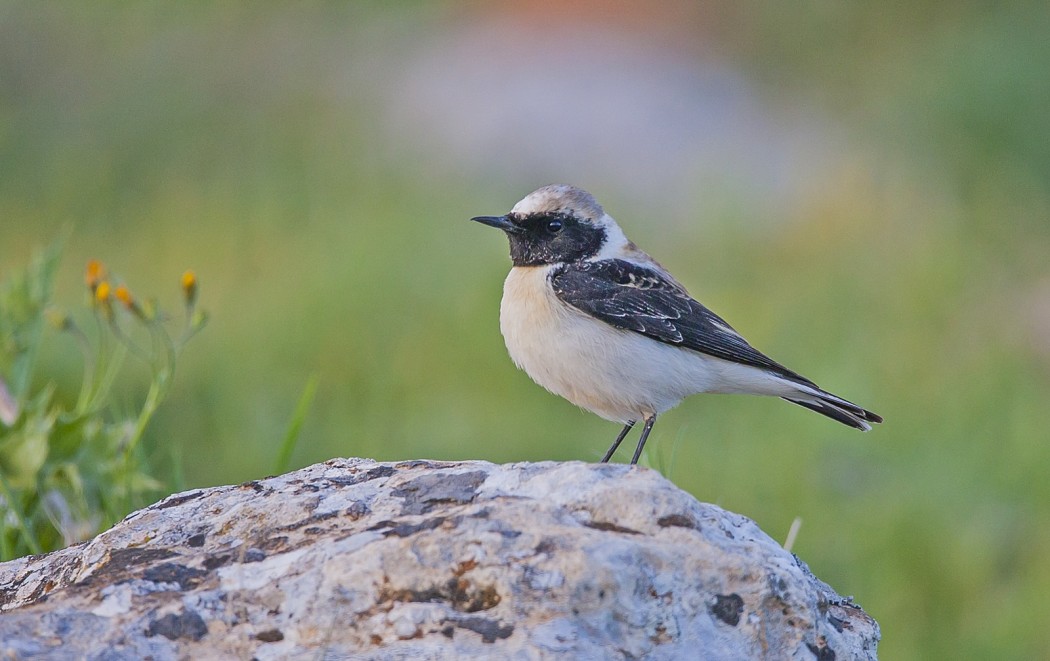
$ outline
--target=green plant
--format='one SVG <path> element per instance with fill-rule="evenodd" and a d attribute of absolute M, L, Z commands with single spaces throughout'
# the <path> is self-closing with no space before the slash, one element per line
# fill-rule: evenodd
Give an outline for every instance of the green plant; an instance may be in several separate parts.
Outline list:
<path fill-rule="evenodd" d="M 160 491 L 161 483 L 152 475 L 140 443 L 146 428 L 170 387 L 179 350 L 206 324 L 206 315 L 196 307 L 197 280 L 191 271 L 181 277 L 186 314 L 177 338 L 172 336 L 165 325 L 168 320 L 153 301 L 138 301 L 124 284 L 114 284 L 99 261 L 89 262 L 86 277 L 94 328 L 90 334 L 81 329 L 70 314 L 53 307 L 51 300 L 60 251 L 60 243 L 38 254 L 27 268 L 0 282 L 0 560 L 52 550 L 90 537 Z M 75 403 L 69 405 L 57 396 L 55 382 L 34 385 L 34 365 L 48 323 L 78 343 L 84 355 L 83 376 Z M 120 411 L 113 403 L 113 386 L 129 354 L 149 367 L 149 388 L 137 412 Z"/>
<path fill-rule="evenodd" d="M 316 373 L 308 379 L 278 450 L 278 454 L 274 466 L 274 472 L 279 473 L 285 473 L 291 468 L 291 456 L 299 439 L 300 433 L 316 393 L 318 381 L 318 377 Z"/>

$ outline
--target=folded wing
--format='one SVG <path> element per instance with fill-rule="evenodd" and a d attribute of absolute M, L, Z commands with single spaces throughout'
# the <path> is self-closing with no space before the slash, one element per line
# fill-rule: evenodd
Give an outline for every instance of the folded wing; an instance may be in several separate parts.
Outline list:
<path fill-rule="evenodd" d="M 628 260 L 612 259 L 567 264 L 552 272 L 551 283 L 554 291 L 560 300 L 615 327 L 636 332 L 665 343 L 687 348 L 723 359 L 760 368 L 799 383 L 813 385 L 811 381 L 777 363 L 754 348 L 724 320 L 690 296 L 680 285 L 652 268 Z"/>

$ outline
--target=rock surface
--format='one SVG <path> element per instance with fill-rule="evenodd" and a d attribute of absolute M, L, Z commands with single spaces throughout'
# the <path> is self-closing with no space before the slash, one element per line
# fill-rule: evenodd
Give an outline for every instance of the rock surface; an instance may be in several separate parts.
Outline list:
<path fill-rule="evenodd" d="M 53 553 L 0 564 L 0 658 L 179 659 L 241 658 L 408 659 L 500 658 L 505 659 L 875 659 L 879 625 L 849 599 L 841 598 L 747 518 L 696 501 L 653 471 L 614 464 L 550 463 L 498 465 L 482 462 L 377 462 L 336 459 L 275 478 L 177 494 L 135 513 L 89 542 Z"/>

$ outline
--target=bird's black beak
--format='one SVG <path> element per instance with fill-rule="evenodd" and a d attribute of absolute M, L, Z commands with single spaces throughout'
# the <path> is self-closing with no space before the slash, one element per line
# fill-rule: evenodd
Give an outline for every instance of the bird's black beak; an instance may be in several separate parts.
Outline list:
<path fill-rule="evenodd" d="M 474 217 L 470 220 L 497 228 L 509 233 L 522 233 L 522 228 L 512 222 L 508 216 L 482 216 Z"/>

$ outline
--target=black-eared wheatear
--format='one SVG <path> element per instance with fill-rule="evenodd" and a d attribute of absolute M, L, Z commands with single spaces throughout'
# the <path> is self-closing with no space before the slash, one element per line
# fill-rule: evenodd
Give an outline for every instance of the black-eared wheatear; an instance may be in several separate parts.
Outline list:
<path fill-rule="evenodd" d="M 865 432 L 883 418 L 825 390 L 756 350 L 723 319 L 693 299 L 678 281 L 630 240 L 589 193 L 568 185 L 548 185 L 528 194 L 506 216 L 475 216 L 472 220 L 504 230 L 509 239 L 513 266 L 505 282 L 500 311 L 500 327 L 513 362 L 541 386 L 579 406 L 624 427 L 601 461 L 606 463 L 635 423 L 644 420 L 644 427 L 631 462 L 636 464 L 657 416 L 679 404 L 684 397 L 699 393 L 738 393 L 777 396 Z"/>

